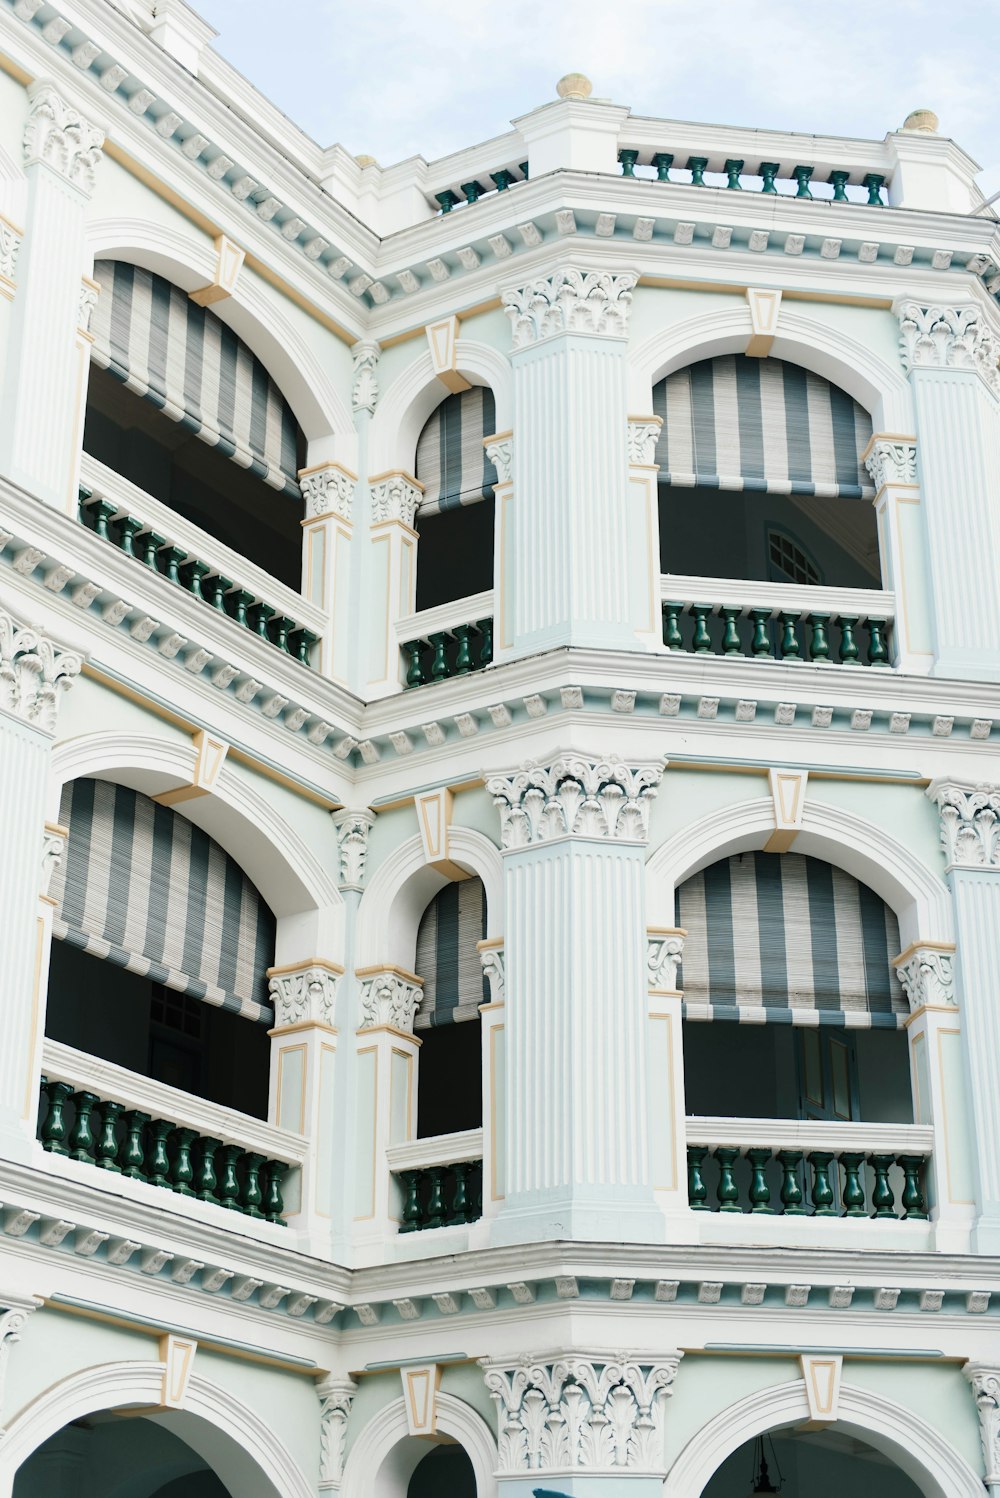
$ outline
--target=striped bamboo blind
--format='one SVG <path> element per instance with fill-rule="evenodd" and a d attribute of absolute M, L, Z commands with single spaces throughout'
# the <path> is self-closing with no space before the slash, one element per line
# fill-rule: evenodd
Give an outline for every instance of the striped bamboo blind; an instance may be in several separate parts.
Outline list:
<path fill-rule="evenodd" d="M 859 458 L 873 432 L 870 417 L 847 393 L 810 371 L 780 360 L 728 355 L 695 363 L 665 378 L 653 390 L 653 412 L 664 420 L 656 447 L 659 483 L 685 487 L 705 487 L 839 498 L 871 498 L 875 494 Z"/>
<path fill-rule="evenodd" d="M 477 877 L 444 886 L 426 909 L 418 930 L 416 953 L 416 970 L 424 982 L 424 997 L 417 1012 L 415 1028 L 420 1030 L 479 1018 L 478 1006 L 489 1000 L 489 987 L 483 971 L 477 945 L 486 935 L 486 901 L 484 884 Z"/>
<path fill-rule="evenodd" d="M 755 852 L 722 860 L 692 877 L 676 890 L 676 919 L 687 932 L 680 985 L 685 995 L 685 1013 L 688 1018 L 797 1023 L 825 1023 L 863 1027 L 896 1027 L 909 1011 L 891 963 L 900 949 L 897 917 L 874 891 L 838 868 L 809 856 Z"/>
<path fill-rule="evenodd" d="M 495 433 L 495 404 L 492 391 L 485 387 L 473 387 L 467 391 L 448 396 L 435 410 L 425 425 L 418 441 L 416 456 L 416 476 L 425 487 L 418 514 L 425 516 L 492 498 L 497 477 L 496 469 L 486 456 L 483 440 Z"/>
<path fill-rule="evenodd" d="M 297 472 L 298 429 L 293 413 L 260 361 L 218 316 L 192 302 L 185 293 L 157 274 L 121 261 L 97 261 L 94 273 L 101 290 L 92 319 L 93 360 L 171 418 L 277 489 L 299 499 Z"/>
<path fill-rule="evenodd" d="M 66 852 L 52 880 L 51 894 L 58 904 L 53 934 L 70 944 L 177 991 L 260 1022 L 272 1023 L 274 1013 L 267 1001 L 266 967 L 274 961 L 275 917 L 246 875 L 215 841 L 180 814 L 127 787 L 83 777 L 64 786 L 59 820 L 70 829 Z"/>

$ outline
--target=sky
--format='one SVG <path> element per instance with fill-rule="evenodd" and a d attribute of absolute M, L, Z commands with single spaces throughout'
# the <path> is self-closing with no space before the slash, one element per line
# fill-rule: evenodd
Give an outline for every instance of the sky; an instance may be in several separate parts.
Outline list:
<path fill-rule="evenodd" d="M 501 133 L 513 118 L 555 98 L 555 82 L 568 71 L 582 71 L 593 81 L 594 93 L 643 115 L 879 139 L 917 107 L 930 108 L 941 118 L 941 133 L 954 137 L 984 168 L 981 184 L 987 192 L 1000 188 L 1000 129 L 995 60 L 1000 50 L 1000 4 L 995 0 L 704 0 L 373 0 L 282 0 L 194 0 L 195 8 L 220 32 L 215 48 L 317 142 L 372 155 L 384 166 L 418 153 L 429 160 Z"/>

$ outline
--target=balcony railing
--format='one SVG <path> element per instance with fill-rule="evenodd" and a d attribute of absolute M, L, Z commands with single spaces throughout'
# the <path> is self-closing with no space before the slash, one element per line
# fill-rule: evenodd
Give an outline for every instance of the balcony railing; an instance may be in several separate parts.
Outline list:
<path fill-rule="evenodd" d="M 479 670 L 491 664 L 493 657 L 493 593 L 485 592 L 409 616 L 399 621 L 397 633 L 401 651 L 403 679 L 406 687 L 411 688 Z"/>
<path fill-rule="evenodd" d="M 205 604 L 309 667 L 312 649 L 323 629 L 323 615 L 299 595 L 95 459 L 84 454 L 81 473 L 80 518 L 82 523 L 126 555 L 171 581 Z"/>
<path fill-rule="evenodd" d="M 891 665 L 890 644 L 895 611 L 894 594 L 877 590 L 828 588 L 665 574 L 661 576 L 663 639 L 668 650 L 695 654 L 833 665 L 884 667 Z"/>
<path fill-rule="evenodd" d="M 305 1155 L 306 1140 L 251 1117 L 192 1096 L 47 1038 L 44 1045 L 38 1137 L 46 1152 L 256 1218 L 283 1223 L 288 1173 L 299 1170 Z"/>
<path fill-rule="evenodd" d="M 402 1192 L 400 1233 L 471 1223 L 482 1217 L 482 1172 L 483 1138 L 481 1129 L 469 1131 L 420 1139 L 392 1147 L 386 1152 L 390 1170 L 397 1178 Z"/>
<path fill-rule="evenodd" d="M 688 1197 L 692 1210 L 743 1214 L 859 1218 L 882 1220 L 927 1220 L 928 1214 L 924 1178 L 927 1161 L 932 1152 L 933 1129 L 923 1126 L 692 1117 L 687 1120 Z"/>

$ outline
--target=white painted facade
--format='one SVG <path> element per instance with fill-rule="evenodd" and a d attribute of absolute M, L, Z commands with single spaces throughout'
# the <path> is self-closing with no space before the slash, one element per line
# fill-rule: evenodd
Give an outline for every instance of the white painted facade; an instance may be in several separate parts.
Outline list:
<path fill-rule="evenodd" d="M 770 1432 L 791 1498 L 832 1481 L 893 1498 L 1000 1494 L 1000 726 L 1000 375 L 1000 237 L 966 154 L 922 111 L 877 142 L 638 119 L 573 76 L 506 135 L 435 162 L 376 163 L 315 146 L 223 62 L 185 0 L 2 0 L 0 7 L 0 858 L 3 1033 L 0 1084 L 0 1495 L 233 1495 L 526 1498 L 537 1488 L 576 1498 L 722 1498 L 750 1490 L 753 1440 Z M 122 1059 L 96 989 L 92 1020 L 66 985 L 66 909 L 48 891 L 68 860 L 63 788 L 86 780 L 152 799 L 228 856 L 275 919 L 265 975 L 271 1064 L 259 1097 L 217 1096 Z M 302 506 L 258 482 L 302 568 L 283 578 L 219 511 L 218 533 L 102 457 L 91 435 L 114 421 L 93 320 L 108 263 L 150 273 L 209 311 L 268 375 L 295 418 Z M 704 872 L 760 855 L 797 858 L 869 897 L 899 941 L 879 979 L 900 1011 L 882 1030 L 845 1002 L 832 1025 L 796 989 L 751 1000 L 739 941 L 728 1024 L 684 984 L 708 938 L 676 917 Z M 871 421 L 862 498 L 657 478 L 663 380 L 730 357 L 794 370 Z M 489 391 L 496 424 L 481 434 L 494 470 L 492 556 L 453 550 L 451 595 L 417 605 L 452 510 L 428 519 L 420 440 L 445 399 Z M 482 1110 L 448 1123 L 448 1089 L 427 1063 L 445 1030 L 421 1022 L 445 981 L 417 966 L 432 903 L 481 881 L 479 1052 L 458 1078 Z M 285 1167 L 281 1213 L 227 1211 L 220 1181 L 193 1196 L 126 1171 L 128 1118 L 169 1122 L 167 1177 L 185 1139 L 250 1159 Z M 857 1053 L 862 1104 L 809 1106 L 807 1032 Z M 53 1083 L 93 1104 L 104 1143 L 62 1149 L 50 1112 Z M 727 571 L 735 515 L 805 570 Z M 808 910 L 784 924 L 787 971 L 827 927 Z M 871 532 L 870 567 L 825 568 L 817 547 L 858 559 L 857 524 Z M 493 658 L 454 668 L 488 629 Z M 443 1225 L 428 1225 L 435 1182 L 447 1191 Z M 140 970 L 109 959 L 108 991 Z"/>

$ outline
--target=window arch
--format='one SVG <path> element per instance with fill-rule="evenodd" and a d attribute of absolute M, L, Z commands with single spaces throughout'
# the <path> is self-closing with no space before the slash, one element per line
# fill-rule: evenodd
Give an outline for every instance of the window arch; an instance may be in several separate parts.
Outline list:
<path fill-rule="evenodd" d="M 415 518 L 420 539 L 417 570 L 417 607 L 419 611 L 493 588 L 493 538 L 495 467 L 486 455 L 484 439 L 496 433 L 496 403 L 489 387 L 475 386 L 448 397 L 437 407 L 423 427 L 416 447 L 415 476 L 425 488 Z"/>
<path fill-rule="evenodd" d="M 416 942 L 416 965 L 423 982 L 423 997 L 413 1026 L 422 1039 L 419 1062 L 417 1135 L 424 1137 L 481 1127 L 482 1121 L 482 1081 L 480 1005 L 490 999 L 477 945 L 487 934 L 486 889 L 481 879 L 473 877 L 447 885 L 434 896 L 421 918 Z"/>

